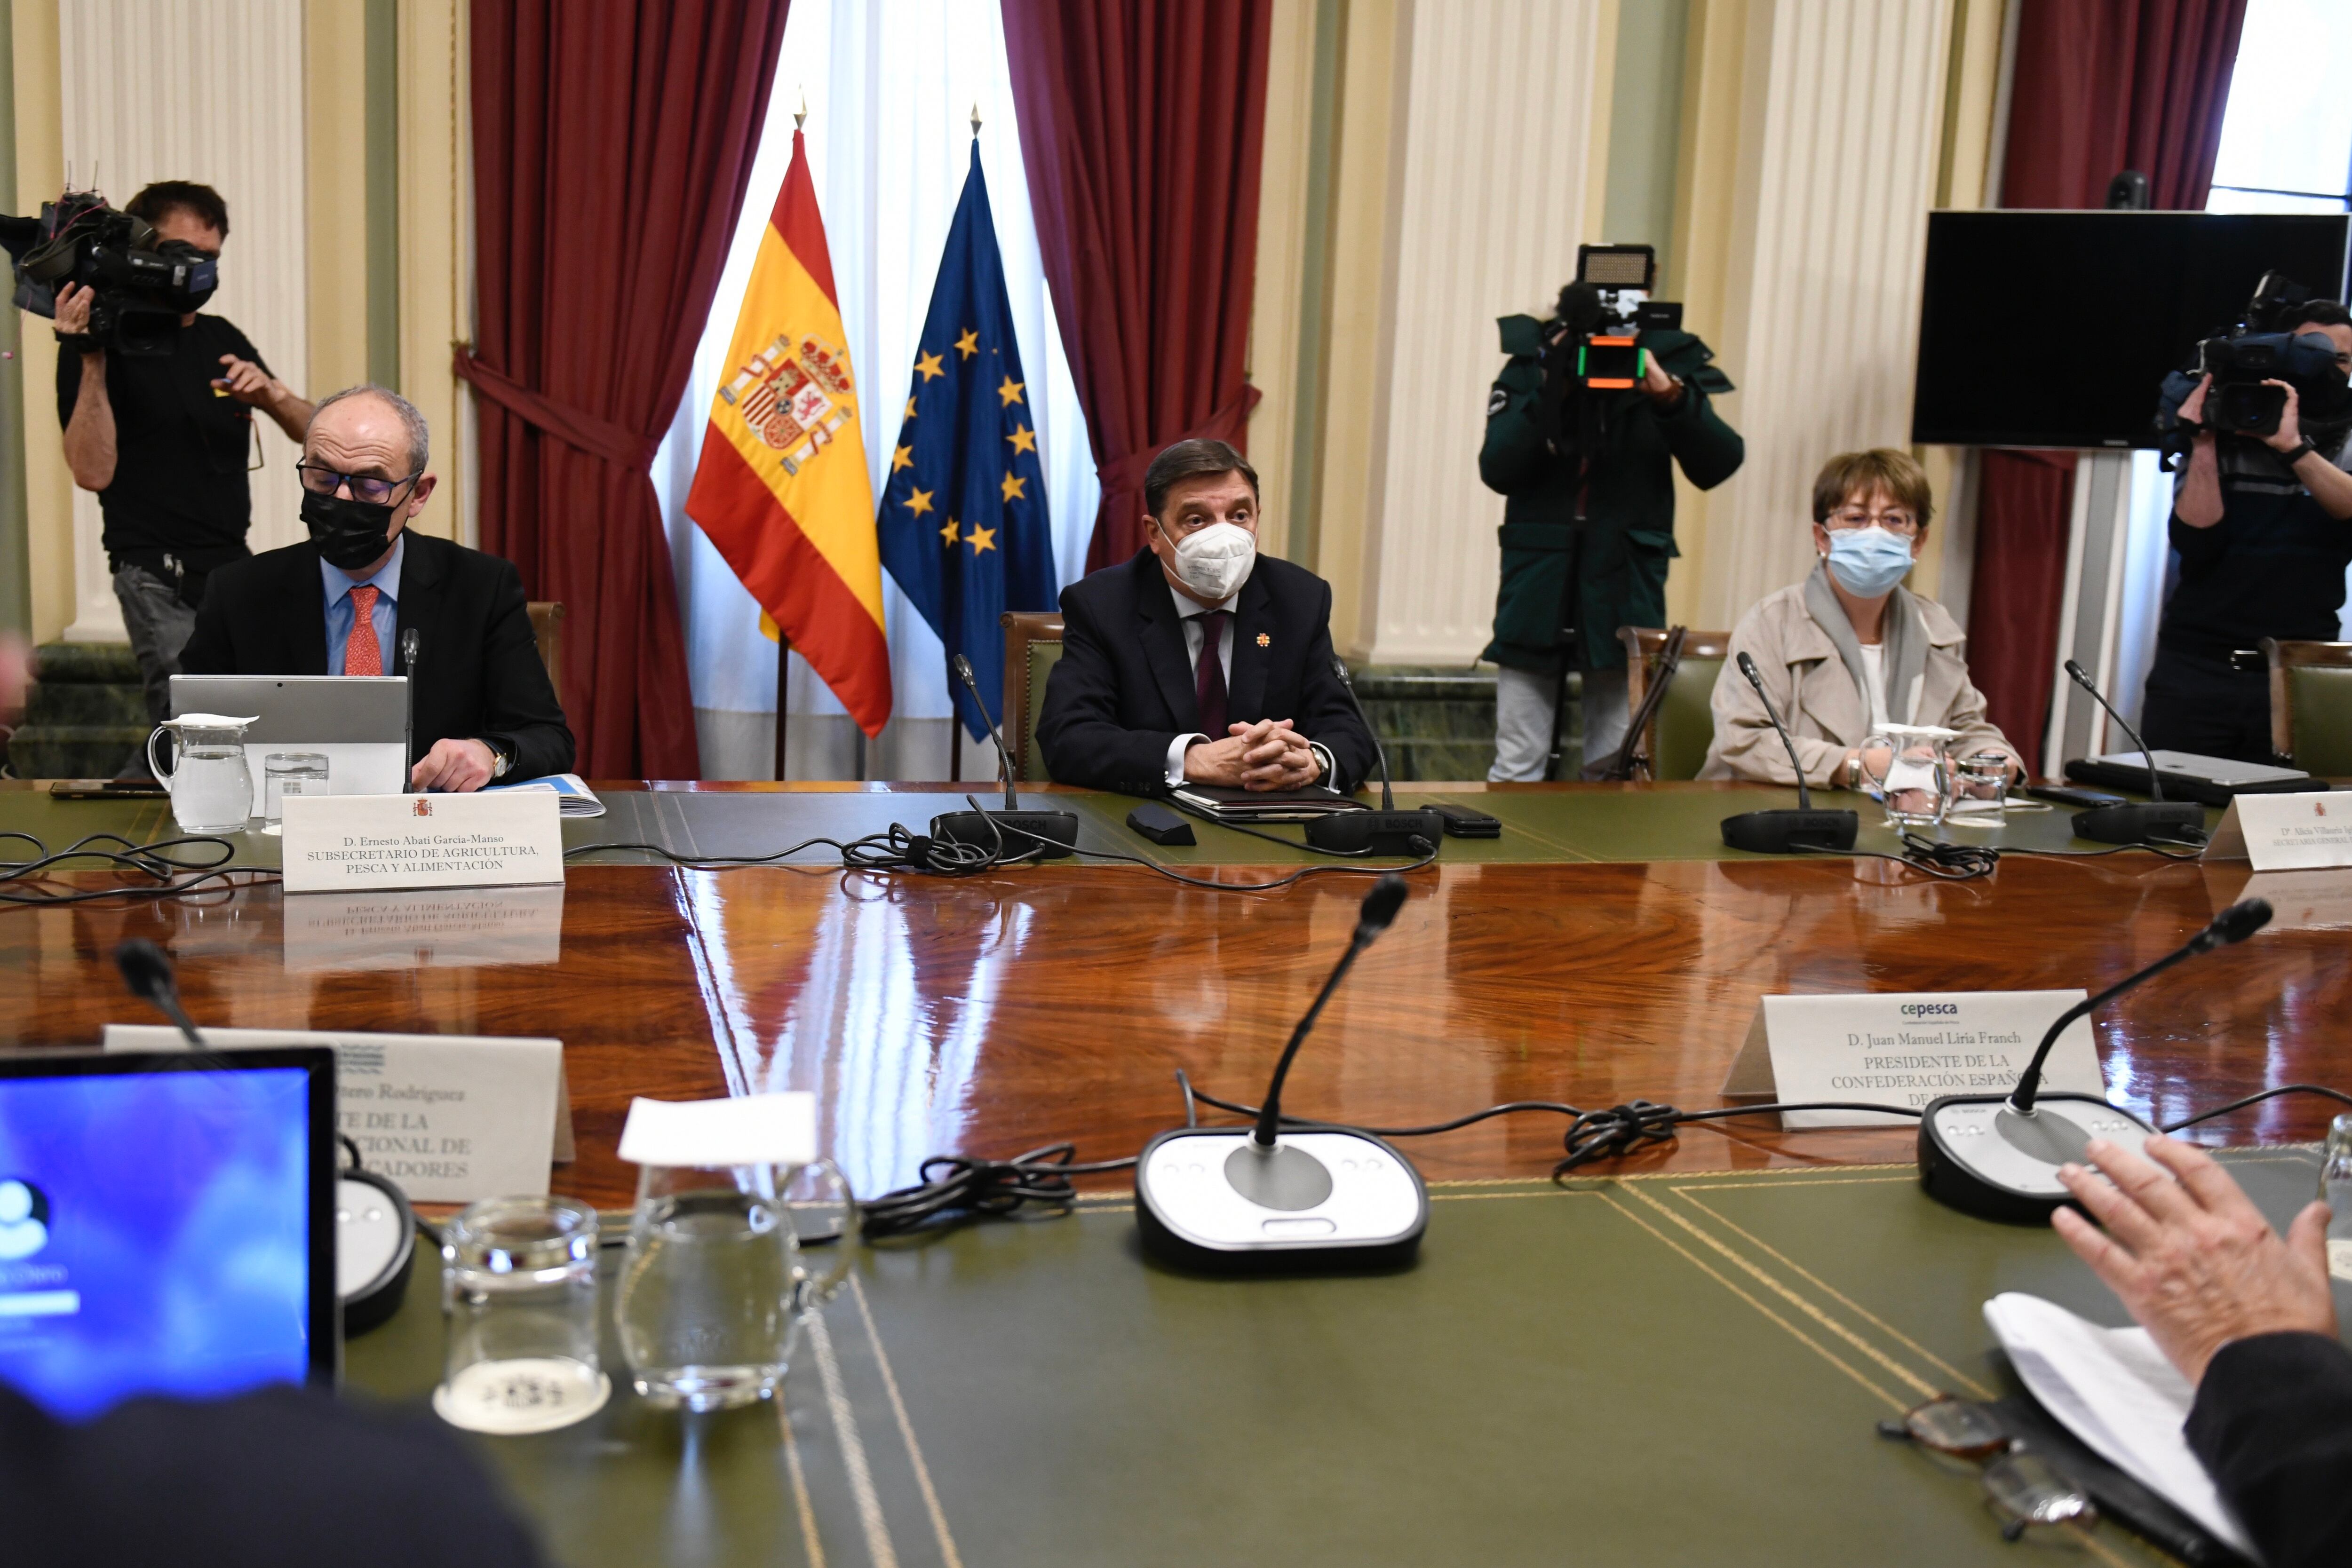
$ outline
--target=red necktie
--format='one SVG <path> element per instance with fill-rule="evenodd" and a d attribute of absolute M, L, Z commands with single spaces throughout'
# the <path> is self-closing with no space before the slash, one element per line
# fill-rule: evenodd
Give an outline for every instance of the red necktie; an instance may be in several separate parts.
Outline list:
<path fill-rule="evenodd" d="M 351 676 L 377 676 L 383 674 L 382 651 L 373 622 L 373 610 L 381 591 L 373 585 L 353 586 L 349 595 L 354 612 L 354 622 L 347 643 L 342 674 Z"/>
<path fill-rule="evenodd" d="M 1225 738 L 1228 727 L 1228 689 L 1220 657 L 1221 636 L 1231 613 L 1223 611 L 1209 611 L 1196 617 L 1203 633 L 1201 652 L 1196 663 L 1196 706 L 1198 727 L 1213 741 Z"/>

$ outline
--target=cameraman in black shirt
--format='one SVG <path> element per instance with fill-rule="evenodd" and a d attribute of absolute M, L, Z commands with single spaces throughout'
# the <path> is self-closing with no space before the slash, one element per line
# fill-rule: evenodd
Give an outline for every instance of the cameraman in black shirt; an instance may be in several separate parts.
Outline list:
<path fill-rule="evenodd" d="M 2211 380 L 2206 376 L 2179 407 L 2180 422 L 2197 432 L 2178 487 L 2168 536 L 2178 557 L 2178 583 L 2164 611 L 2144 704 L 2143 735 L 2149 747 L 2247 762 L 2271 763 L 2270 689 L 2260 639 L 2336 641 L 2352 551 L 2352 402 L 2339 383 L 2313 390 L 2332 406 L 2309 406 L 2287 382 L 2268 381 L 2284 393 L 2284 409 L 2274 434 L 2221 436 L 2201 422 Z M 2295 307 L 2288 335 L 2321 334 L 2335 344 L 2338 378 L 2352 371 L 2352 313 L 2335 300 L 2315 300 Z"/>
<path fill-rule="evenodd" d="M 304 438 L 312 406 L 275 378 L 244 334 L 225 318 L 192 313 L 182 316 L 171 352 L 155 357 L 111 352 L 88 334 L 92 292 L 68 285 L 57 294 L 55 325 L 60 345 L 57 385 L 65 455 L 77 485 L 99 495 L 112 584 L 142 676 L 151 719 L 168 716 L 168 676 L 175 673 L 210 571 L 249 555 L 245 543 L 251 516 L 247 472 L 256 438 L 250 410 L 262 409 L 298 444 Z M 216 257 L 229 231 L 226 203 L 207 185 L 173 180 L 146 186 L 123 210 L 152 225 L 159 240 L 183 240 Z"/>

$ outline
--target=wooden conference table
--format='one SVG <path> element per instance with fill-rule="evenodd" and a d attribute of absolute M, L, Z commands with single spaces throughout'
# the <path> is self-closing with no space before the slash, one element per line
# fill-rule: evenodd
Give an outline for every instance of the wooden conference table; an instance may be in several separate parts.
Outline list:
<path fill-rule="evenodd" d="M 593 1431 L 491 1446 L 562 1555 L 575 1561 L 1201 1561 L 1226 1519 L 1353 1521 L 1282 1545 L 1291 1561 L 1385 1562 L 1415 1531 L 1495 1519 L 1481 1561 L 1552 1561 L 1581 1528 L 1619 1558 L 1662 1530 L 1721 1540 L 1692 1559 L 1999 1561 L 1971 1485 L 1859 1441 L 1873 1412 L 1983 1377 L 1976 1304 L 2007 1280 L 2116 1314 L 2046 1236 L 1963 1222 L 1918 1198 L 1905 1163 L 1909 1130 L 1781 1133 L 1767 1122 L 1689 1130 L 1561 1192 L 1541 1180 L 1559 1155 L 1559 1119 L 1520 1115 L 1412 1144 L 1413 1159 L 1448 1201 L 1421 1267 L 1400 1281 L 1274 1283 L 1244 1294 L 1141 1268 L 1114 1176 L 1068 1221 L 977 1227 L 935 1243 L 875 1248 L 820 1336 L 824 1378 L 794 1377 L 785 1423 L 688 1431 L 621 1399 Z M 108 961 L 121 937 L 150 936 L 174 955 L 190 1013 L 207 1025 L 551 1034 L 563 1039 L 580 1148 L 554 1188 L 625 1211 L 635 1177 L 613 1152 L 629 1100 L 804 1088 L 818 1094 L 824 1141 L 863 1194 L 910 1181 L 925 1155 L 1076 1142 L 1081 1160 L 1128 1155 L 1183 1116 L 1172 1075 L 1248 1102 L 1352 927 L 1362 879 L 1318 875 L 1272 894 L 1223 894 L 1179 885 L 1141 866 L 1069 860 L 955 881 L 846 873 L 813 852 L 790 867 L 697 872 L 601 850 L 576 858 L 561 894 L 286 898 L 271 885 L 172 902 L 0 911 L 0 1048 L 90 1044 L 107 1020 L 140 1019 Z M 1504 818 L 1500 841 L 1452 841 L 1325 1014 L 1287 1091 L 1297 1113 L 1374 1126 L 1435 1120 L 1512 1099 L 1711 1105 L 1763 994 L 2096 987 L 2168 952 L 2246 886 L 2248 870 L 2127 853 L 2072 860 L 2010 857 L 1985 881 L 1942 883 L 1881 859 L 1746 857 L 1719 844 L 1718 817 L 1794 800 L 1774 789 L 1691 786 L 1422 787 Z M 2325 891 L 2255 940 L 2158 977 L 2096 1020 L 2110 1092 L 2160 1122 L 2279 1082 L 2352 1082 L 2344 941 Z M 683 853 L 764 853 L 815 833 L 846 838 L 962 803 L 937 786 L 602 786 L 611 814 L 565 825 L 571 845 L 652 841 Z M 1516 1366 L 1585 1319 L 1669 1339 L 1618 1355 L 1549 1420 L 1494 1389 L 1457 1407 L 1467 1369 L 1465 1333 Z M 1203 828 L 1198 851 L 1159 851 L 1120 826 L 1128 800 L 1054 790 L 1085 820 L 1082 843 L 1238 883 L 1307 862 L 1305 854 Z M 1250 1365 L 1373 1444 L 1269 1458 L 1193 1397 L 1246 1399 Z M 428 1279 L 395 1323 L 352 1347 L 353 1382 L 408 1400 L 431 1385 L 438 1338 Z M 94 830 L 167 837 L 161 806 L 82 805 L 0 789 L 0 822 L 58 844 Z M 2328 1108 L 2289 1097 L 2198 1130 L 2208 1142 L 2275 1145 L 2320 1136 Z M 1641 1524 L 1593 1522 L 1633 1480 L 1597 1479 L 1626 1453 L 1684 1467 Z M 2080 852 L 2055 812 L 1948 837 Z M 1673 1372 L 1761 1380 L 1748 1398 L 1693 1406 L 1659 1389 Z M 1367 1368 L 1341 1353 L 1344 1328 L 1377 1301 L 1380 1354 Z M 1565 1513 L 1499 1506 L 1512 1441 L 1529 1488 Z M 1442 1499 L 1362 1484 L 1389 1462 L 1445 1483 Z M 2254 1157 L 2305 1162 L 2277 1180 L 2281 1205 L 2308 1186 L 2307 1153 Z M 1739 1513 L 1791 1527 L 1769 1551 Z M 1590 1487 L 1562 1476 L 1561 1453 L 1599 1467 Z M 1272 1473 L 1320 1496 L 1255 1495 Z M 2147 1560 L 2103 1531 L 2106 1560 Z"/>

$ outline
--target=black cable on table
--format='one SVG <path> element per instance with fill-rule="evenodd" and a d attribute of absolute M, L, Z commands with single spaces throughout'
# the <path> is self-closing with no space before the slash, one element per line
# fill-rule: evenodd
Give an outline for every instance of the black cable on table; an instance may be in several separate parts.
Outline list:
<path fill-rule="evenodd" d="M 2310 1093 L 2326 1097 L 2352 1107 L 2352 1095 L 2334 1089 L 2314 1084 L 2295 1083 L 2271 1088 L 2165 1126 L 2160 1130 L 2168 1134 L 2275 1097 L 2292 1093 Z"/>
<path fill-rule="evenodd" d="M 92 833 L 55 852 L 37 836 L 19 831 L 0 830 L 0 841 L 17 841 L 32 845 L 37 852 L 29 861 L 0 861 L 0 906 L 54 907 L 115 898 L 172 899 L 201 891 L 225 891 L 278 881 L 278 873 L 233 866 L 237 847 L 220 836 L 191 835 L 142 844 L 113 832 Z M 17 892 L 13 884 L 41 883 L 54 871 L 74 862 L 90 862 L 152 879 L 150 883 L 68 891 L 39 888 Z M 218 848 L 218 857 L 199 861 L 179 859 L 164 852 L 197 845 Z M 240 884 L 229 880 L 240 874 L 251 879 Z"/>

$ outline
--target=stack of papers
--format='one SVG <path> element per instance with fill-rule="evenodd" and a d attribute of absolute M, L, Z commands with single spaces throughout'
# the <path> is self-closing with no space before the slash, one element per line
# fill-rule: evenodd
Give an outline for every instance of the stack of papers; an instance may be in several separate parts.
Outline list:
<path fill-rule="evenodd" d="M 488 786 L 483 792 L 503 791 L 550 792 L 559 795 L 559 814 L 564 818 L 592 818 L 604 816 L 607 809 L 578 775 L 571 773 L 545 776 L 512 784 Z"/>
<path fill-rule="evenodd" d="M 2114 1330 L 2100 1327 L 2048 1301 L 2021 1292 L 2005 1292 L 1984 1303 L 1984 1316 L 2023 1382 L 2042 1407 L 2090 1448 L 2251 1560 L 2256 1555 L 2250 1539 L 2220 1496 L 2209 1474 L 2187 1444 L 2183 1432 L 2195 1393 L 2142 1328 Z"/>

